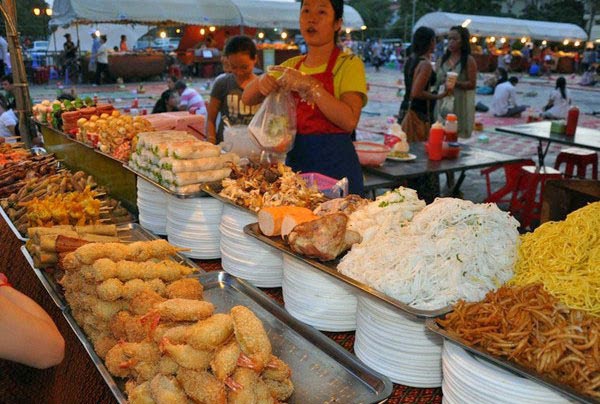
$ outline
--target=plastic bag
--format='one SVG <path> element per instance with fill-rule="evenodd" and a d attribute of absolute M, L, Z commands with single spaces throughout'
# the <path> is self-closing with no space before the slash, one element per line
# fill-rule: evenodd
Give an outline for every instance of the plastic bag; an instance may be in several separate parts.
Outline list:
<path fill-rule="evenodd" d="M 296 108 L 295 101 L 290 91 L 279 90 L 268 95 L 251 121 L 248 127 L 249 132 L 260 148 L 265 151 L 273 153 L 287 153 L 293 146 L 296 133 Z"/>

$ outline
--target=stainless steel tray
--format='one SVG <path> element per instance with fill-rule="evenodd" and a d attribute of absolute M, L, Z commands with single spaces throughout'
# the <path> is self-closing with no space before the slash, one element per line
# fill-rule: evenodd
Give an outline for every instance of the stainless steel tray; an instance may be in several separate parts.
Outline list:
<path fill-rule="evenodd" d="M 203 284 L 205 299 L 213 303 L 217 312 L 227 312 L 236 305 L 244 305 L 251 309 L 261 320 L 270 338 L 273 349 L 273 353 L 289 364 L 292 371 L 292 380 L 295 386 L 295 392 L 287 402 L 291 404 L 322 403 L 379 403 L 385 401 L 392 391 L 393 385 L 387 377 L 381 375 L 362 364 L 359 360 L 323 334 L 291 317 L 287 312 L 262 292 L 249 284 L 224 272 L 214 272 L 198 276 L 199 281 Z M 62 312 L 116 398 L 121 403 L 126 402 L 124 391 L 124 380 L 112 376 L 94 350 L 92 344 L 67 309 Z"/>
<path fill-rule="evenodd" d="M 62 310 L 69 306 L 64 296 L 63 289 L 58 283 L 54 275 L 34 266 L 33 259 L 23 244 L 21 251 L 36 275 L 56 305 Z M 138 223 L 129 223 L 117 226 L 118 236 L 125 242 L 156 240 L 158 237 L 152 233 L 144 229 Z M 187 266 L 195 268 L 201 273 L 205 273 L 202 269 L 186 257 L 180 254 L 177 254 L 171 258 L 178 263 Z"/>
<path fill-rule="evenodd" d="M 201 191 L 193 193 L 178 193 L 171 190 L 160 184 L 153 179 L 138 171 L 129 166 L 128 163 L 124 163 L 123 166 L 126 170 L 130 171 L 139 177 L 145 180 L 169 195 L 182 199 L 194 198 L 203 197 L 207 197 L 208 193 L 203 189 Z"/>
<path fill-rule="evenodd" d="M 244 206 L 238 205 L 233 200 L 224 197 L 219 194 L 220 191 L 216 190 L 214 186 L 205 186 L 205 193 L 214 198 L 219 200 L 225 204 L 232 206 L 244 212 L 252 214 L 253 216 L 257 216 L 258 213 Z"/>
<path fill-rule="evenodd" d="M 5 221 L 9 227 L 20 241 L 26 242 L 29 238 L 24 237 L 17 229 L 7 214 L 1 206 L 0 209 L 0 214 Z"/>
<path fill-rule="evenodd" d="M 323 262 L 301 255 L 291 250 L 289 246 L 279 237 L 270 237 L 263 235 L 260 231 L 257 223 L 253 223 L 244 227 L 244 232 L 249 235 L 281 251 L 310 265 L 316 269 L 326 273 L 357 289 L 361 292 L 365 294 L 378 299 L 388 304 L 394 308 L 399 309 L 408 314 L 422 319 L 438 317 L 446 314 L 452 310 L 451 305 L 437 310 L 425 310 L 414 308 L 371 287 L 337 271 L 338 260 Z"/>
<path fill-rule="evenodd" d="M 425 324 L 428 329 L 446 339 L 460 346 L 469 352 L 481 358 L 513 373 L 544 385 L 549 388 L 558 392 L 568 398 L 581 403 L 599 403 L 594 398 L 584 395 L 571 387 L 548 378 L 532 369 L 529 369 L 512 361 L 493 355 L 477 347 L 470 346 L 466 344 L 461 340 L 451 335 L 444 329 L 439 326 L 434 319 L 428 319 Z"/>

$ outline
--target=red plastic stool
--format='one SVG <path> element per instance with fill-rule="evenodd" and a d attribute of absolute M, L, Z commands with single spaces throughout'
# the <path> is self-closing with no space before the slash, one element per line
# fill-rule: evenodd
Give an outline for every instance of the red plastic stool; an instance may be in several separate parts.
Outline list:
<path fill-rule="evenodd" d="M 586 176 L 587 168 L 588 165 L 592 165 L 592 179 L 598 179 L 598 154 L 594 151 L 576 148 L 570 148 L 561 150 L 556 159 L 554 167 L 555 169 L 559 169 L 564 162 L 566 166 L 564 173 L 565 177 L 572 178 L 575 166 L 577 169 L 577 177 L 583 180 Z"/>
<path fill-rule="evenodd" d="M 530 227 L 534 220 L 539 220 L 542 206 L 542 198 L 545 182 L 551 179 L 561 179 L 562 175 L 559 170 L 549 167 L 526 166 L 521 168 L 521 174 L 516 188 L 513 192 L 509 209 L 512 214 L 520 219 L 521 227 L 526 228 Z"/>
<path fill-rule="evenodd" d="M 521 168 L 525 166 L 535 165 L 534 160 L 528 160 L 526 161 L 494 166 L 481 170 L 481 174 L 486 176 L 486 181 L 487 197 L 485 200 L 486 203 L 510 203 L 511 197 L 505 198 L 504 197 L 511 194 L 516 189 L 521 173 Z M 500 168 L 504 168 L 506 183 L 500 188 L 492 192 L 491 185 L 490 174 Z"/>
<path fill-rule="evenodd" d="M 169 76 L 174 76 L 178 79 L 180 79 L 182 76 L 181 70 L 179 66 L 174 64 L 173 64 L 169 66 L 168 71 Z"/>

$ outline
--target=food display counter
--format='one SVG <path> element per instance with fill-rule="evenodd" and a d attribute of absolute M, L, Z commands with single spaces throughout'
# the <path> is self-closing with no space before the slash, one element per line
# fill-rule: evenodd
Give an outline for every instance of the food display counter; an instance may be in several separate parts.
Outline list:
<path fill-rule="evenodd" d="M 121 78 L 126 81 L 135 81 L 146 80 L 160 75 L 166 71 L 167 63 L 167 57 L 163 52 L 149 53 L 136 53 L 130 52 L 124 53 L 118 52 L 109 54 L 109 76 L 113 79 Z M 95 78 L 95 72 L 88 71 L 90 56 L 87 55 L 82 58 L 83 75 L 92 83 Z"/>

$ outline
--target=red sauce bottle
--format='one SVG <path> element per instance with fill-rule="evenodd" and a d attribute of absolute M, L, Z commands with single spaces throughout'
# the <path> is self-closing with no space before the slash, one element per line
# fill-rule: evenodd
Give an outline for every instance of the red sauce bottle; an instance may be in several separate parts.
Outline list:
<path fill-rule="evenodd" d="M 430 160 L 442 160 L 442 146 L 445 133 L 444 128 L 441 123 L 437 122 L 433 124 L 430 130 L 428 142 L 428 155 Z"/>
<path fill-rule="evenodd" d="M 565 134 L 567 136 L 574 136 L 576 131 L 579 115 L 579 109 L 575 106 L 574 106 L 569 109 L 567 117 L 566 127 Z"/>

